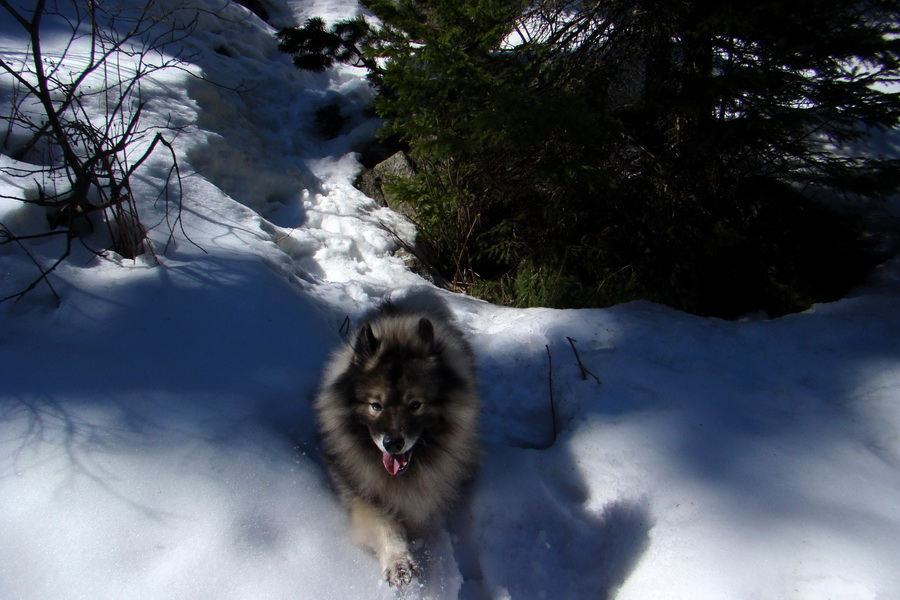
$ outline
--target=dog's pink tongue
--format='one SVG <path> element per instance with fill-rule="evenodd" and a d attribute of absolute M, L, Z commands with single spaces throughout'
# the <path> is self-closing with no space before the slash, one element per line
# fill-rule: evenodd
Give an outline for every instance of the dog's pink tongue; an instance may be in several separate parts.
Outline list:
<path fill-rule="evenodd" d="M 392 475 L 396 475 L 399 471 L 401 467 L 401 463 L 392 455 L 387 453 L 383 453 L 383 464 L 388 473 Z"/>

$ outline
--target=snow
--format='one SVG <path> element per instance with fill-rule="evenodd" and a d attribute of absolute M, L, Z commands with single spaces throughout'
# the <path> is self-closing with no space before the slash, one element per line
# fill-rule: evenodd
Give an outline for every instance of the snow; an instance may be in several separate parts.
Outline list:
<path fill-rule="evenodd" d="M 175 142 L 184 184 L 184 208 L 172 242 L 163 203 L 155 199 L 167 171 L 163 159 L 149 164 L 136 188 L 157 256 L 134 261 L 77 250 L 50 278 L 61 305 L 43 283 L 20 301 L 0 303 L 0 599 L 394 598 L 398 595 L 382 582 L 375 557 L 353 545 L 317 454 L 309 402 L 328 353 L 341 342 L 341 325 L 391 293 L 424 284 L 393 252 L 415 234 L 410 224 L 353 189 L 360 146 L 377 126 L 360 113 L 369 93 L 360 73 L 342 66 L 321 74 L 300 73 L 275 48 L 272 28 L 236 5 L 207 0 L 202 25 L 184 45 L 193 57 L 185 69 L 157 73 L 144 89 L 147 122 L 183 126 Z M 900 260 L 892 260 L 848 298 L 780 319 L 731 322 L 700 318 L 642 301 L 601 310 L 511 309 L 444 292 L 475 349 L 483 398 L 484 464 L 462 503 L 428 539 L 415 541 L 427 577 L 403 597 L 443 599 L 683 599 L 762 598 L 891 600 L 900 594 Z M 283 0 L 271 12 L 287 24 L 320 14 L 330 18 L 357 14 L 355 2 Z M 21 290 L 38 272 L 18 246 L 0 246 L 2 295 Z M 333 141 L 319 139 L 312 126 L 315 110 L 336 101 L 352 116 L 346 133 Z M 45 215 L 34 207 L 2 198 L 0 221 L 18 233 L 40 229 Z M 0 53 L 11 57 L 25 46 L 10 23 L 0 28 Z M 46 266 L 60 253 L 59 239 L 29 243 L 29 251 Z M 30 180 L 0 174 L 0 195 L 22 197 Z M 9 77 L 0 75 L 0 99 L 8 103 Z M 24 166 L 3 155 L 1 166 Z"/>

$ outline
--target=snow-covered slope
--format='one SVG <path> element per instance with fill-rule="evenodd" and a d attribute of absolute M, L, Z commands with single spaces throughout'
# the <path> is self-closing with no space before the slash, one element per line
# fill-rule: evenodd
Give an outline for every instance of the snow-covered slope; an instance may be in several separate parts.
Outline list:
<path fill-rule="evenodd" d="M 193 57 L 190 69 L 159 74 L 145 87 L 146 119 L 185 125 L 176 140 L 185 191 L 183 213 L 173 247 L 156 194 L 166 166 L 150 164 L 139 182 L 140 207 L 159 257 L 130 261 L 78 251 L 50 279 L 63 301 L 58 308 L 43 284 L 20 301 L 0 304 L 0 599 L 392 598 L 373 557 L 353 545 L 316 453 L 309 403 L 326 356 L 341 340 L 340 325 L 392 292 L 423 283 L 391 252 L 414 232 L 400 217 L 374 204 L 350 185 L 360 167 L 353 152 L 374 130 L 358 110 L 370 94 L 360 73 L 342 67 L 319 75 L 297 72 L 275 47 L 273 29 L 239 6 L 207 0 L 200 28 L 185 44 Z M 646 302 L 586 311 L 513 310 L 446 293 L 476 352 L 484 402 L 485 462 L 465 501 L 434 536 L 416 544 L 428 576 L 407 598 L 557 599 L 900 598 L 900 266 L 895 260 L 880 268 L 870 283 L 845 300 L 773 321 L 728 322 L 694 317 Z M 358 9 L 352 1 L 271 2 L 276 18 L 298 22 L 311 15 L 348 16 Z M 31 281 L 37 270 L 15 244 L 0 246 L 0 282 L 5 296 Z M 316 108 L 338 101 L 353 116 L 344 135 L 332 141 L 319 140 L 312 125 Z M 19 232 L 41 227 L 44 213 L 17 201 L 2 199 L 0 221 Z M 13 56 L 25 43 L 8 23 L 0 28 L 0 53 Z M 0 174 L 0 195 L 19 196 L 30 182 Z M 30 244 L 34 257 L 47 262 L 59 254 L 56 240 Z"/>

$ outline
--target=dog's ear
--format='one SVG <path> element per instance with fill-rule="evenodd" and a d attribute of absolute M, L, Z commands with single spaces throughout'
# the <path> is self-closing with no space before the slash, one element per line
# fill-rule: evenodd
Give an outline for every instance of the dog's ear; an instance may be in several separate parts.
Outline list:
<path fill-rule="evenodd" d="M 380 342 L 375 336 L 370 323 L 365 323 L 358 332 L 354 345 L 354 355 L 359 358 L 364 359 L 371 358 L 377 352 Z"/>
<path fill-rule="evenodd" d="M 419 321 L 417 330 L 420 340 L 428 347 L 430 351 L 434 351 L 434 343 L 435 339 L 433 325 L 429 319 L 422 317 Z"/>

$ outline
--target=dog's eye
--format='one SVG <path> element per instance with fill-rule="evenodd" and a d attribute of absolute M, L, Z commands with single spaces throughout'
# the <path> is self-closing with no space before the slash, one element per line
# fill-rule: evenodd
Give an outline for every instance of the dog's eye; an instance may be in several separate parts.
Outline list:
<path fill-rule="evenodd" d="M 382 404 L 378 402 L 371 402 L 369 405 L 373 412 L 380 412 L 384 409 L 383 408 Z"/>
<path fill-rule="evenodd" d="M 413 400 L 407 405 L 409 410 L 411 411 L 415 411 L 419 410 L 422 406 L 422 402 L 417 400 Z"/>

